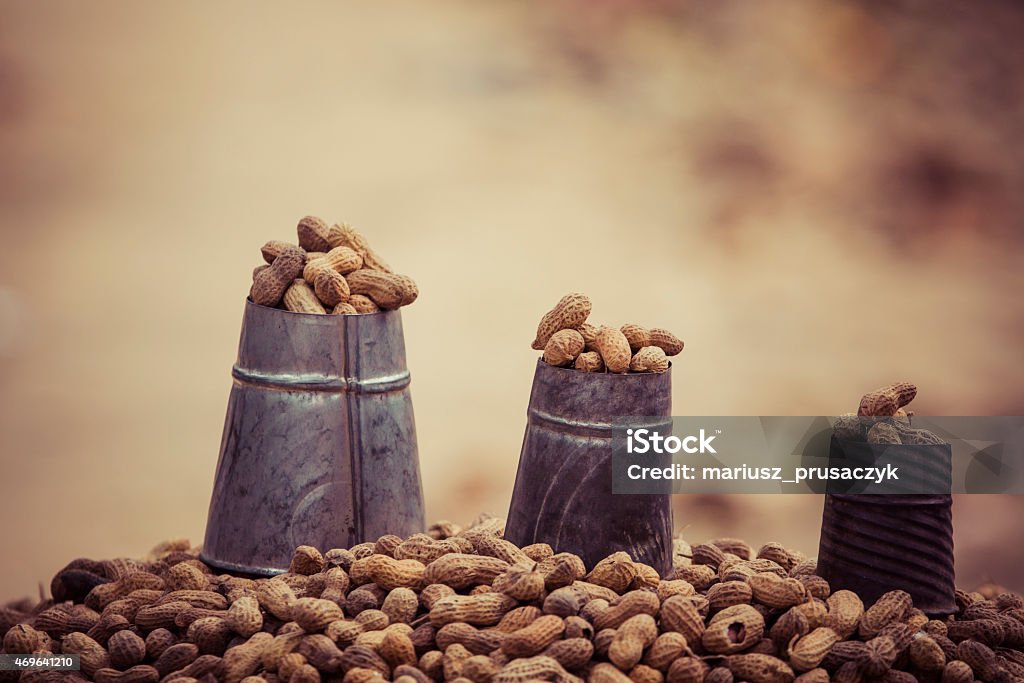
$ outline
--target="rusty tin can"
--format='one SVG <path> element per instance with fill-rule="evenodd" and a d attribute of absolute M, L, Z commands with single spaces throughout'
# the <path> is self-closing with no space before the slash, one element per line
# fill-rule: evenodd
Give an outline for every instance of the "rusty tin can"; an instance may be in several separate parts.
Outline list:
<path fill-rule="evenodd" d="M 247 300 L 245 310 L 202 553 L 203 561 L 222 570 L 267 576 L 287 570 L 294 547 L 305 544 L 324 549 L 349 546 L 390 533 L 406 536 L 424 529 L 424 516 L 415 427 L 400 311 L 358 315 L 324 315 L 302 314 L 261 306 Z"/>
<path fill-rule="evenodd" d="M 670 494 L 612 494 L 612 431 L 615 420 L 632 416 L 645 416 L 649 422 L 631 424 L 668 434 L 671 430 L 671 372 L 626 374 L 590 373 L 552 366 L 538 359 L 528 410 L 528 419 L 504 537 L 520 546 L 545 541 L 557 550 L 575 553 L 590 567 L 613 552 L 624 551 L 667 576 L 672 567 L 672 511 Z"/>
<path fill-rule="evenodd" d="M 909 480 L 916 481 L 926 493 L 862 494 L 831 491 L 825 498 L 820 536 L 817 573 L 828 581 L 833 590 L 846 589 L 854 591 L 869 605 L 885 592 L 901 588 L 911 595 L 916 606 L 932 617 L 956 613 L 953 543 L 952 498 L 950 494 L 952 455 L 950 445 L 882 445 L 841 441 L 833 437 L 829 453 L 842 452 L 844 462 L 869 464 L 881 458 L 898 459 Z"/>

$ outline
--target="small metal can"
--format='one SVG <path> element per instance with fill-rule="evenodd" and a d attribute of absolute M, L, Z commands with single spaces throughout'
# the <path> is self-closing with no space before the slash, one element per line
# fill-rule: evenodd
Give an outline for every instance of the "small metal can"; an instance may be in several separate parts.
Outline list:
<path fill-rule="evenodd" d="M 297 313 L 261 306 L 247 299 L 204 542 L 201 560 L 222 570 L 267 576 L 287 570 L 295 546 L 306 544 L 325 550 L 375 539 L 387 533 L 409 535 L 425 528 L 416 436 L 400 311 L 355 315 L 321 315 Z"/>
<path fill-rule="evenodd" d="M 953 544 L 952 499 L 950 493 L 952 448 L 947 444 L 925 445 L 883 445 L 841 441 L 833 437 L 829 451 L 842 453 L 843 461 L 868 463 L 876 459 L 896 459 L 905 467 L 906 477 L 930 493 L 861 494 L 835 492 L 838 487 L 831 487 L 825 498 L 820 536 L 817 573 L 828 581 L 832 590 L 847 589 L 856 593 L 869 605 L 885 592 L 900 589 L 911 594 L 916 606 L 932 617 L 956 613 Z"/>
<path fill-rule="evenodd" d="M 554 367 L 538 360 L 528 410 L 528 419 L 504 537 L 520 546 L 544 541 L 557 550 L 578 554 L 589 568 L 613 552 L 625 551 L 638 561 L 648 564 L 667 577 L 672 568 L 672 511 L 670 494 L 612 494 L 612 432 L 615 421 L 632 415 L 655 419 L 655 423 L 640 425 L 668 434 L 671 429 L 671 372 L 630 374 L 588 373 L 569 368 Z"/>

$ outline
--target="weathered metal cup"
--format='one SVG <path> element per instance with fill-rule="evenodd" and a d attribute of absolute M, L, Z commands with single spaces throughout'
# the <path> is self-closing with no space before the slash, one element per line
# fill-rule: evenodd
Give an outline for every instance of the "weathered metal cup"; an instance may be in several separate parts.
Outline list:
<path fill-rule="evenodd" d="M 830 447 L 830 465 L 833 453 L 841 453 L 842 462 L 868 464 L 885 460 L 895 460 L 901 464 L 901 480 L 916 482 L 917 490 L 929 493 L 868 494 L 840 492 L 832 484 L 825 498 L 820 536 L 817 573 L 828 581 L 833 590 L 846 589 L 854 591 L 869 605 L 885 592 L 898 589 L 908 592 L 913 598 L 915 606 L 934 617 L 956 612 L 953 542 L 951 483 L 951 448 L 948 444 L 895 446 L 841 441 L 833 437 Z"/>
<path fill-rule="evenodd" d="M 287 569 L 295 546 L 306 544 L 322 549 L 350 546 L 389 533 L 407 535 L 424 530 L 424 517 L 416 438 L 401 318 L 399 311 L 360 315 L 310 315 L 264 307 L 247 300 L 244 316 L 202 554 L 203 561 L 222 570 L 267 576 Z"/>
<path fill-rule="evenodd" d="M 626 551 L 636 560 L 651 565 L 665 576 L 672 568 L 672 514 L 670 494 L 612 494 L 612 433 L 614 420 L 638 415 L 656 419 L 655 423 L 641 425 L 667 434 L 671 428 L 671 370 L 658 374 L 645 373 L 629 374 L 593 373 L 555 367 L 538 360 L 529 404 L 528 419 L 504 537 L 520 546 L 544 541 L 559 551 L 575 552 L 590 567 L 613 552 Z"/>

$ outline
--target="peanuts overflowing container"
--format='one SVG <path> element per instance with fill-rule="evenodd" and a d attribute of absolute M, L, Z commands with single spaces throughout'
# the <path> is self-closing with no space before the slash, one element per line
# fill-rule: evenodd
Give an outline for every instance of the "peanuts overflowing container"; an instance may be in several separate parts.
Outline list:
<path fill-rule="evenodd" d="M 510 522 L 484 515 L 464 528 L 444 521 L 424 529 L 415 439 L 398 308 L 416 301 L 418 290 L 411 278 L 394 273 L 355 228 L 306 216 L 297 226 L 298 243 L 266 242 L 251 286 L 204 549 L 183 540 L 163 542 L 144 559 L 75 559 L 51 579 L 49 597 L 0 607 L 3 655 L 77 655 L 80 670 L 0 670 L 0 682 L 201 683 L 443 683 L 827 683 L 951 683 L 1024 681 L 1024 598 L 993 585 L 953 593 L 948 609 L 925 608 L 903 589 L 884 590 L 869 600 L 822 577 L 817 560 L 773 542 L 756 549 L 738 538 L 721 538 L 694 545 L 673 534 L 668 496 L 649 496 L 636 506 L 606 498 L 605 483 L 567 475 L 555 503 L 574 497 L 602 528 L 590 528 L 566 505 L 551 510 L 545 527 L 536 501 L 548 501 L 554 468 L 571 457 L 581 473 L 604 457 L 609 414 L 635 409 L 660 421 L 671 415 L 670 358 L 683 350 L 683 342 L 665 328 L 592 325 L 590 298 L 572 292 L 542 317 L 532 347 L 544 353 L 538 363 Z M 910 427 L 913 385 L 897 384 L 864 396 L 857 414 L 842 417 L 835 431 L 852 441 L 891 446 L 937 446 L 934 437 Z M 301 429 L 312 420 L 326 426 L 315 446 L 320 462 L 311 464 L 279 445 L 288 429 Z M 360 478 L 365 466 L 386 486 L 371 490 Z M 401 495 L 408 509 L 390 504 Z"/>

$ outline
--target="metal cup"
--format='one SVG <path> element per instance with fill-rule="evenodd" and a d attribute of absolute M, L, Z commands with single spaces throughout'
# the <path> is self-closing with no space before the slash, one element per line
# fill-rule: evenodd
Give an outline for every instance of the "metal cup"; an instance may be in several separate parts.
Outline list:
<path fill-rule="evenodd" d="M 953 543 L 952 498 L 949 494 L 951 475 L 951 449 L 950 445 L 882 445 L 842 441 L 833 437 L 829 454 L 840 453 L 844 463 L 872 463 L 877 459 L 898 459 L 902 466 L 901 477 L 915 482 L 931 493 L 879 495 L 838 492 L 841 487 L 831 485 L 825 499 L 820 536 L 817 573 L 830 582 L 832 590 L 846 589 L 854 591 L 869 605 L 886 591 L 903 589 L 912 596 L 915 605 L 931 616 L 944 616 L 956 612 Z"/>
<path fill-rule="evenodd" d="M 591 373 L 552 366 L 538 360 L 528 411 L 528 420 L 504 537 L 520 546 L 545 541 L 558 551 L 575 552 L 589 568 L 613 552 L 624 551 L 667 576 L 672 567 L 672 515 L 670 494 L 612 494 L 612 422 L 625 416 L 654 416 L 656 423 L 640 425 L 668 434 L 671 429 L 671 370 L 658 374 L 645 373 L 631 374 Z"/>
<path fill-rule="evenodd" d="M 267 576 L 287 570 L 295 547 L 304 544 L 323 549 L 349 546 L 390 533 L 408 536 L 425 528 L 415 428 L 400 311 L 358 315 L 306 315 L 262 306 L 247 300 L 214 486 L 201 559 L 222 570 Z"/>

